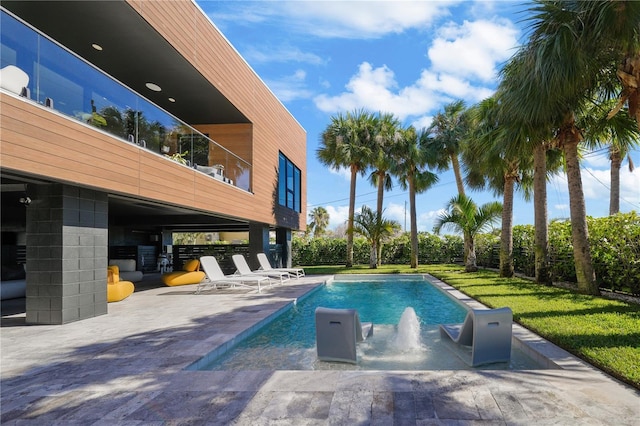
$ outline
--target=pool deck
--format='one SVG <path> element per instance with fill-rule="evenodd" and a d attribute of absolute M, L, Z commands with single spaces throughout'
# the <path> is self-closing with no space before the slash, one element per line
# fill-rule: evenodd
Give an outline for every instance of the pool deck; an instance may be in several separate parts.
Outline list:
<path fill-rule="evenodd" d="M 458 425 L 474 424 L 507 425 L 637 425 L 640 418 L 640 392 L 613 379 L 520 327 L 514 327 L 514 332 L 537 352 L 547 354 L 564 369 L 518 371 L 500 370 L 422 371 L 187 371 L 186 367 L 211 351 L 250 329 L 258 322 L 330 277 L 310 276 L 266 289 L 260 294 L 238 289 L 211 290 L 199 295 L 193 294 L 194 286 L 152 288 L 137 292 L 124 301 L 110 304 L 108 315 L 59 326 L 29 326 L 24 324 L 24 314 L 3 317 L 0 332 L 0 358 L 1 424 L 6 425 L 160 425 L 168 424 L 255 425 Z"/>

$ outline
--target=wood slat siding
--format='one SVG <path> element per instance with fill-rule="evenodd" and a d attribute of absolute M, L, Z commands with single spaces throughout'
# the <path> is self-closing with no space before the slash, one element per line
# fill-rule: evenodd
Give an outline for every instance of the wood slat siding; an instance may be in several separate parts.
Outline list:
<path fill-rule="evenodd" d="M 306 220 L 306 157 L 306 132 L 240 56 L 224 37 L 195 4 L 190 1 L 164 2 L 150 2 L 142 0 L 127 0 L 129 4 L 186 58 L 225 96 L 252 122 L 251 160 L 244 157 L 243 140 L 232 140 L 233 145 L 227 145 L 222 135 L 216 136 L 216 130 L 204 131 L 208 124 L 198 124 L 198 129 L 208 134 L 215 140 L 251 163 L 253 172 L 252 189 L 255 196 L 250 205 L 260 217 L 259 221 L 271 224 L 275 221 L 272 208 L 274 184 L 277 180 L 278 151 L 282 151 L 301 170 L 302 190 L 300 227 L 304 227 Z"/>
<path fill-rule="evenodd" d="M 108 192 L 142 197 L 148 199 L 219 213 L 231 217 L 259 220 L 255 214 L 255 197 L 249 193 L 214 179 L 192 169 L 96 130 L 36 104 L 2 93 L 0 97 L 0 137 L 0 167 L 32 175 L 83 186 L 100 188 Z"/>

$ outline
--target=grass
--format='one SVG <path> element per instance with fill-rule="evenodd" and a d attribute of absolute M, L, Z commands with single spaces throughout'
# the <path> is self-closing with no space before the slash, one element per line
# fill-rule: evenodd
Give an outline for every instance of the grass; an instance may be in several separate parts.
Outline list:
<path fill-rule="evenodd" d="M 640 390 L 640 305 L 575 293 L 567 289 L 543 286 L 521 278 L 500 278 L 496 272 L 483 270 L 475 273 L 465 273 L 460 265 L 422 265 L 415 269 L 402 265 L 385 265 L 375 270 L 361 265 L 350 268 L 339 266 L 320 266 L 304 267 L 307 274 L 412 273 L 429 273 L 486 305 L 494 308 L 508 306 L 513 310 L 515 321 L 559 346 Z"/>

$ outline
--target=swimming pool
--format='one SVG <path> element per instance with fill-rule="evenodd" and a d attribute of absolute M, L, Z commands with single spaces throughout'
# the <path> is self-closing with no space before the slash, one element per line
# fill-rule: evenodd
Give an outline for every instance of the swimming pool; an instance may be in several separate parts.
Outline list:
<path fill-rule="evenodd" d="M 446 340 L 441 340 L 438 325 L 444 323 L 458 323 L 463 321 L 467 311 L 465 307 L 431 284 L 423 276 L 379 276 L 344 280 L 338 279 L 327 283 L 292 305 L 270 322 L 224 353 L 217 352 L 215 357 L 207 357 L 190 368 L 201 370 L 353 370 L 449 370 L 470 369 L 458 355 L 461 348 Z M 374 335 L 358 345 L 358 361 L 357 365 L 317 361 L 315 345 L 315 309 L 319 306 L 334 308 L 357 308 L 362 322 L 374 322 Z M 400 348 L 396 342 L 398 324 L 406 308 L 413 308 L 420 324 L 419 347 Z M 496 369 L 538 369 L 543 367 L 514 347 L 511 362 L 491 364 L 481 368 Z"/>

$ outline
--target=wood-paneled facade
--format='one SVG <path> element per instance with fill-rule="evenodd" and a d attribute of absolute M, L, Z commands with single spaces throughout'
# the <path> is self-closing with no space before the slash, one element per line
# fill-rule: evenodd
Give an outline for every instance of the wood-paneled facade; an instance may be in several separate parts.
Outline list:
<path fill-rule="evenodd" d="M 15 186 L 16 182 L 39 185 L 39 194 L 48 185 L 58 185 L 56 192 L 69 206 L 68 193 L 78 198 L 79 204 L 102 203 L 115 197 L 133 206 L 139 203 L 149 203 L 182 212 L 181 218 L 204 216 L 221 219 L 221 223 L 246 224 L 246 231 L 257 238 L 263 238 L 263 230 L 275 230 L 286 245 L 287 234 L 306 225 L 306 132 L 197 5 L 189 0 L 153 2 L 144 0 L 124 0 L 119 2 L 103 2 L 104 6 L 127 15 L 127 19 L 136 21 L 155 40 L 154 49 L 164 49 L 169 57 L 180 58 L 182 68 L 201 79 L 233 109 L 230 116 L 242 116 L 242 120 L 189 121 L 188 117 L 178 117 L 248 163 L 251 168 L 249 191 L 213 178 L 201 172 L 63 114 L 36 101 L 5 91 L 0 91 L 0 163 L 4 187 Z M 300 212 L 292 212 L 278 205 L 277 193 L 279 152 L 291 160 L 301 171 Z M 56 323 L 72 321 L 91 316 L 87 309 L 50 300 L 50 315 L 39 311 L 29 315 L 29 291 L 27 291 L 27 317 L 32 323 Z M 92 266 L 78 273 L 94 271 L 94 277 L 88 280 L 95 286 L 93 315 L 103 313 L 108 247 L 100 247 L 98 241 Z M 3 7 L 71 51 L 77 51 L 47 32 L 47 28 L 40 28 L 36 8 L 48 7 L 52 11 L 56 2 L 21 2 L 3 2 Z M 61 16 L 51 16 L 51 32 L 60 36 L 68 25 L 67 31 L 78 33 L 78 26 L 71 22 L 55 22 L 74 15 L 66 10 Z M 148 221 L 164 229 L 171 229 L 173 215 L 155 218 L 151 209 Z M 121 48 L 135 56 L 135 39 L 140 35 L 126 26 L 111 29 L 119 33 L 131 31 L 132 44 Z M 209 152 L 210 165 L 223 161 L 223 151 L 218 148 Z M 93 2 L 69 2 L 64 7 L 77 7 L 80 15 Z M 187 106 L 193 110 L 212 108 L 205 99 Z M 128 69 L 126 86 L 137 89 L 134 77 Z M 27 263 L 39 261 L 37 253 L 30 253 L 27 246 Z M 99 229 L 102 225 L 101 214 L 97 209 L 93 222 Z M 183 85 L 185 92 L 196 92 L 196 87 L 185 81 Z M 67 272 L 64 260 L 59 258 L 61 277 Z M 105 73 L 118 77 L 115 65 Z M 179 114 L 170 110 L 172 104 L 160 105 L 172 114 Z M 62 305 L 61 312 L 53 313 L 55 305 Z M 252 247 L 264 247 L 269 241 L 257 243 Z M 64 277 L 51 284 L 63 286 Z M 181 101 L 179 92 L 170 95 Z M 78 50 L 77 56 L 90 58 Z M 60 222 L 64 236 L 64 217 Z M 49 200 L 47 205 L 56 205 L 55 200 Z M 84 190 L 90 191 L 90 203 Z M 236 226 L 227 230 L 234 231 L 241 229 Z M 38 298 L 37 306 L 45 303 Z M 200 99 L 195 93 L 191 99 Z"/>

